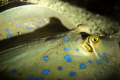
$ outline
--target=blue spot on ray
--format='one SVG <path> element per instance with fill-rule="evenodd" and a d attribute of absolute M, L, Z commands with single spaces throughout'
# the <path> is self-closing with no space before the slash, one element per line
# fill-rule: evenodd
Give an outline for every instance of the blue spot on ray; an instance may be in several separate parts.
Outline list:
<path fill-rule="evenodd" d="M 105 58 L 100 58 L 103 59 Z"/>
<path fill-rule="evenodd" d="M 89 63 L 92 63 L 92 60 L 88 60 Z"/>
<path fill-rule="evenodd" d="M 66 60 L 68 61 L 66 62 L 72 62 L 72 59 L 70 58 Z"/>
<path fill-rule="evenodd" d="M 78 73 L 74 72 L 69 73 L 70 76 L 74 76 Z"/>
<path fill-rule="evenodd" d="M 76 42 L 79 40 L 76 40 L 78 39 L 74 40 Z"/>
<path fill-rule="evenodd" d="M 98 75 L 94 75 L 95 78 L 98 78 Z"/>
<path fill-rule="evenodd" d="M 80 38 L 76 39 L 73 41 L 77 42 Z"/>
<path fill-rule="evenodd" d="M 33 29 L 33 27 L 29 26 L 25 26 L 29 29 Z"/>
<path fill-rule="evenodd" d="M 0 34 L 1 37 L 3 35 L 1 34 Z"/>
<path fill-rule="evenodd" d="M 20 27 L 23 25 L 19 23 L 18 22 L 17 26 Z"/>
<path fill-rule="evenodd" d="M 59 65 L 58 70 L 60 70 L 61 72 L 62 69 L 61 65 L 60 67 Z"/>
<path fill-rule="evenodd" d="M 104 56 L 106 56 L 106 53 L 103 53 Z"/>
<path fill-rule="evenodd" d="M 16 69 L 12 69 L 11 72 L 14 73 L 16 72 Z"/>
<path fill-rule="evenodd" d="M 48 59 L 48 56 L 44 56 L 43 59 L 44 61 L 48 61 L 49 57 Z"/>
<path fill-rule="evenodd" d="M 84 64 L 80 64 L 80 68 L 86 68 L 86 65 Z"/>
<path fill-rule="evenodd" d="M 60 36 L 65 36 L 65 34 L 60 34 Z"/>
<path fill-rule="evenodd" d="M 67 62 L 72 62 L 72 60 L 69 55 L 64 56 L 64 60 L 65 58 Z"/>
<path fill-rule="evenodd" d="M 44 75 L 51 73 L 50 72 L 50 70 L 43 70 L 42 73 Z"/>
<path fill-rule="evenodd" d="M 73 35 L 76 33 L 71 33 Z"/>
<path fill-rule="evenodd" d="M 35 20 L 30 20 L 33 21 Z"/>
<path fill-rule="evenodd" d="M 111 61 L 107 60 L 105 61 L 108 63 Z"/>
<path fill-rule="evenodd" d="M 53 39 L 49 40 L 52 42 L 55 42 L 55 40 Z"/>
<path fill-rule="evenodd" d="M 76 49 L 76 51 L 79 51 L 79 49 Z"/>
<path fill-rule="evenodd" d="M 104 67 L 102 68 L 105 70 L 108 68 Z"/>
<path fill-rule="evenodd" d="M 44 80 L 44 78 L 42 77 L 38 77 L 37 80 Z"/>
<path fill-rule="evenodd" d="M 43 22 L 38 21 L 38 24 L 41 24 Z"/>
<path fill-rule="evenodd" d="M 57 80 L 61 80 L 63 79 L 59 79 Z"/>
<path fill-rule="evenodd" d="M 102 62 L 101 61 L 97 61 L 96 60 L 97 64 L 102 64 Z"/>
<path fill-rule="evenodd" d="M 36 25 L 37 28 L 40 28 L 40 25 Z"/>
<path fill-rule="evenodd" d="M 64 59 L 69 59 L 70 57 L 71 56 L 68 55 L 64 56 Z"/>
<path fill-rule="evenodd" d="M 64 48 L 64 51 L 69 51 L 71 49 L 67 48 Z"/>
<path fill-rule="evenodd" d="M 9 29 L 5 29 L 6 32 L 10 30 Z"/>
<path fill-rule="evenodd" d="M 98 54 L 99 57 L 103 56 L 101 55 L 103 54 Z"/>
<path fill-rule="evenodd" d="M 32 80 L 36 77 L 33 76 L 29 76 L 29 79 Z"/>
<path fill-rule="evenodd" d="M 69 41 L 69 38 L 64 38 L 64 41 Z"/>
<path fill-rule="evenodd" d="M 102 72 L 99 72 L 99 74 L 102 74 Z"/>
<path fill-rule="evenodd" d="M 12 34 L 7 34 L 7 37 L 12 37 Z"/>

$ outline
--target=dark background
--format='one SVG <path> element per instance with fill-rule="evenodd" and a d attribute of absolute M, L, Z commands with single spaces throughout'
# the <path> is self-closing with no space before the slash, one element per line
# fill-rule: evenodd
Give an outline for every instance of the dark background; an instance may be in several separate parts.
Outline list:
<path fill-rule="evenodd" d="M 75 5 L 79 7 L 81 7 L 85 8 L 89 11 L 95 13 L 100 14 L 107 17 L 112 18 L 118 21 L 120 20 L 120 0 L 62 0 L 60 1 L 71 3 L 69 4 Z M 1 12 L 7 9 L 18 6 L 28 4 L 33 4 L 26 1 L 28 0 L 7 0 L 9 1 L 6 0 L 6 2 L 0 2 L 0 12 Z"/>

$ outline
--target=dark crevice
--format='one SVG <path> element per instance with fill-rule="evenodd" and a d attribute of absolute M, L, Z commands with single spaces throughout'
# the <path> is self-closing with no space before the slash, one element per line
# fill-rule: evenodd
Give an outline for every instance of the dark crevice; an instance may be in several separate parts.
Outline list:
<path fill-rule="evenodd" d="M 60 1 L 71 3 L 69 4 L 75 5 L 79 7 L 81 7 L 85 8 L 89 11 L 93 13 L 99 14 L 107 17 L 110 18 L 117 20 L 120 20 L 120 1 L 118 0 L 62 0 Z"/>
<path fill-rule="evenodd" d="M 93 13 L 99 14 L 105 16 L 109 18 L 111 18 L 118 21 L 119 19 L 120 21 L 120 0 L 59 0 L 65 2 L 66 2 L 73 5 L 77 5 L 76 6 L 85 8 L 89 11 Z M 30 4 L 34 4 L 35 3 L 31 3 L 26 0 L 21 0 L 23 1 L 19 0 L 7 0 L 9 1 L 4 3 L 6 4 L 3 4 L 0 8 L 0 12 L 4 11 L 4 10 L 19 6 L 24 5 Z"/>

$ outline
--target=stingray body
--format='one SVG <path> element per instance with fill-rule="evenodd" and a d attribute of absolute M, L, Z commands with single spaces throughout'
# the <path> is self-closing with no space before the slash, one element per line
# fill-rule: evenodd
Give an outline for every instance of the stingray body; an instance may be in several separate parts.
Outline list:
<path fill-rule="evenodd" d="M 68 19 L 59 13 L 46 7 L 37 5 L 29 5 L 27 6 L 17 7 L 6 11 L 1 13 L 0 16 L 0 25 L 1 23 L 0 32 L 0 41 L 1 39 L 0 48 L 0 79 L 2 78 L 6 80 L 117 80 L 118 78 L 119 59 L 118 59 L 119 48 L 117 42 L 111 39 L 103 37 L 93 36 L 89 36 L 85 38 L 79 33 L 82 32 L 91 33 L 88 27 L 82 26 L 75 28 L 75 25 Z M 23 33 L 27 33 L 27 35 L 23 37 L 21 37 Z M 8 49 L 2 44 L 7 44 Z M 17 46 L 13 47 L 12 44 L 17 44 Z M 58 35 L 57 34 L 61 32 L 66 32 Z M 33 40 L 37 38 L 40 37 L 40 39 L 35 40 Z M 26 41 L 31 40 L 30 43 Z M 46 37 L 48 36 L 54 36 L 52 37 Z M 45 37 L 46 38 L 41 38 L 41 37 Z M 68 29 L 70 30 L 72 31 L 68 31 Z M 20 14 L 23 13 L 25 14 Z"/>
<path fill-rule="evenodd" d="M 0 76 L 7 79 L 12 80 L 117 80 L 118 78 L 118 70 L 119 66 L 118 61 L 118 56 L 119 50 L 118 45 L 115 41 L 105 38 L 101 38 L 94 36 L 89 36 L 88 38 L 84 39 L 82 37 L 79 33 L 77 33 L 73 30 L 68 32 L 58 35 L 54 37 L 46 38 L 39 39 L 38 41 L 33 41 L 30 43 L 28 43 L 14 47 L 4 51 L 0 52 L 0 72 L 1 70 Z"/>

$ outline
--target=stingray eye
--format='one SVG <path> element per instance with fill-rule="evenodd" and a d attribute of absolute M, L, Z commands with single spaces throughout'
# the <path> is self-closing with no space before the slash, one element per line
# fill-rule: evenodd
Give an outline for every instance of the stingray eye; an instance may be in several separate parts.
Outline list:
<path fill-rule="evenodd" d="M 91 40 L 93 43 L 97 43 L 99 41 L 99 37 L 97 36 L 93 36 L 92 35 Z"/>

